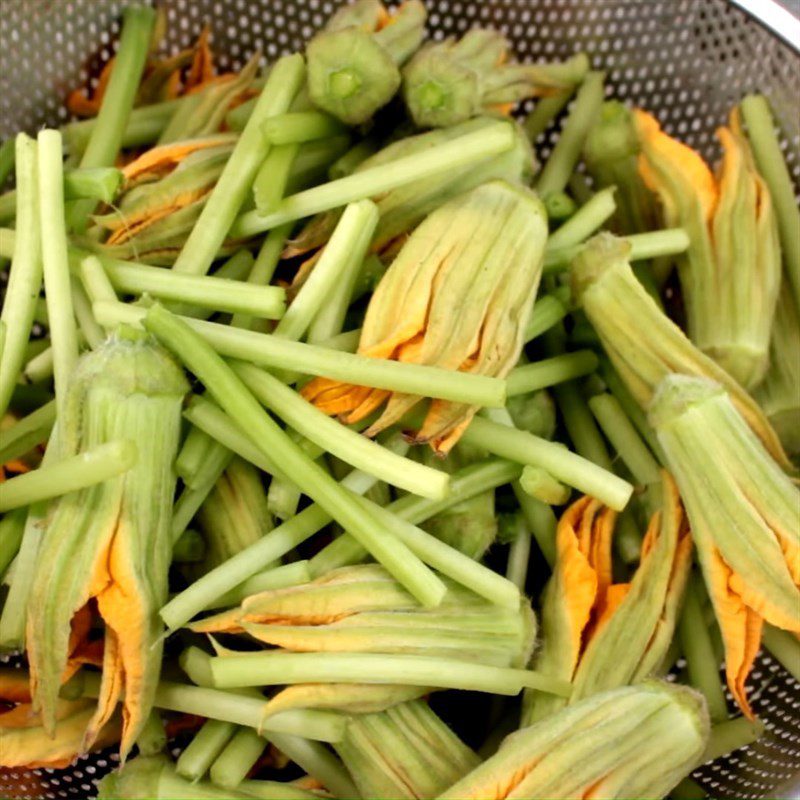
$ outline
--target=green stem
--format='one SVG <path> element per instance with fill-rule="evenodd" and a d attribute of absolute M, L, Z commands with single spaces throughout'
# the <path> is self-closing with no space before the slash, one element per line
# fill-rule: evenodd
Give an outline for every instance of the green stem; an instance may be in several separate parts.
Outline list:
<path fill-rule="evenodd" d="M 531 534 L 527 527 L 524 516 L 516 513 L 515 518 L 516 533 L 509 549 L 506 573 L 506 578 L 514 584 L 520 592 L 524 594 L 527 578 L 531 545 Z"/>
<path fill-rule="evenodd" d="M 710 736 L 701 762 L 705 763 L 723 757 L 740 748 L 753 743 L 764 733 L 765 728 L 763 723 L 758 720 L 750 720 L 745 717 L 740 717 L 715 724 L 711 727 Z"/>
<path fill-rule="evenodd" d="M 800 683 L 800 643 L 791 633 L 779 629 L 769 624 L 765 624 L 762 636 L 764 645 L 769 651 L 796 680 Z"/>
<path fill-rule="evenodd" d="M 548 195 L 545 201 L 545 206 L 549 222 L 564 222 L 574 215 L 578 208 L 578 206 L 571 196 L 564 192 Z"/>
<path fill-rule="evenodd" d="M 591 199 L 579 208 L 577 212 L 548 238 L 547 246 L 553 250 L 572 246 L 583 242 L 601 227 L 613 214 L 616 209 L 616 203 L 614 199 L 615 187 L 608 187 L 593 195 Z"/>
<path fill-rule="evenodd" d="M 161 268 L 122 262 L 107 263 L 105 268 L 111 283 L 123 293 L 150 294 L 160 299 L 184 302 L 190 305 L 220 311 L 246 314 L 257 318 L 278 319 L 283 315 L 285 308 L 285 290 L 280 287 L 254 284 L 212 276 L 201 276 L 178 274 Z"/>
<path fill-rule="evenodd" d="M 93 317 L 91 302 L 80 281 L 73 274 L 71 283 L 72 287 L 73 310 L 79 327 L 79 331 L 91 349 L 96 349 L 106 340 L 106 333 Z"/>
<path fill-rule="evenodd" d="M 155 143 L 178 107 L 186 101 L 188 96 L 135 108 L 129 113 L 120 144 L 120 148 L 134 148 Z M 83 154 L 91 136 L 97 125 L 97 117 L 76 122 L 72 122 L 62 127 L 61 131 L 71 157 Z"/>
<path fill-rule="evenodd" d="M 678 631 L 684 656 L 686 658 L 689 683 L 705 696 L 712 721 L 725 721 L 728 716 L 727 704 L 720 680 L 719 663 L 714 656 L 711 640 L 708 629 L 703 619 L 702 610 L 698 594 L 697 578 L 693 576 L 686 588 L 683 608 L 678 625 Z"/>
<path fill-rule="evenodd" d="M 476 416 L 462 436 L 463 442 L 483 449 L 500 457 L 542 468 L 564 483 L 599 499 L 613 509 L 620 510 L 625 507 L 633 491 L 633 486 L 607 470 L 570 451 L 564 446 L 516 429 Z"/>
<path fill-rule="evenodd" d="M 22 540 L 27 513 L 25 509 L 19 509 L 4 516 L 0 521 L 0 578 L 2 578 L 11 563 L 18 553 Z"/>
<path fill-rule="evenodd" d="M 508 608 L 515 609 L 519 608 L 520 596 L 515 585 L 502 576 L 392 512 L 390 508 L 385 508 L 372 503 L 366 498 L 361 498 L 362 505 L 380 521 L 384 529 L 390 532 L 405 544 L 426 563 L 441 573 L 493 603 Z"/>
<path fill-rule="evenodd" d="M 413 595 L 425 605 L 435 605 L 444 588 L 439 579 L 403 544 L 394 538 L 382 536 L 371 516 L 365 513 L 359 502 L 324 470 L 303 452 L 269 416 L 235 374 L 215 352 L 181 320 L 158 305 L 148 310 L 145 327 L 160 339 L 202 382 L 224 410 L 248 431 L 268 458 L 280 464 L 280 473 L 288 477 L 344 527 L 352 533 L 388 571 Z"/>
<path fill-rule="evenodd" d="M 336 797 L 358 799 L 360 795 L 347 770 L 338 758 L 327 748 L 317 742 L 288 734 L 270 733 L 270 739 L 273 744 L 307 773 L 318 780 Z"/>
<path fill-rule="evenodd" d="M 562 299 L 554 294 L 548 294 L 537 300 L 535 304 L 529 321 L 525 331 L 525 342 L 528 343 L 542 334 L 564 319 L 569 312 L 569 307 Z"/>
<path fill-rule="evenodd" d="M 258 211 L 262 214 L 266 214 L 276 209 L 286 193 L 286 188 L 294 162 L 299 150 L 299 144 L 273 145 L 258 171 L 253 183 L 253 193 Z"/>
<path fill-rule="evenodd" d="M 190 781 L 196 781 L 202 778 L 236 731 L 236 727 L 233 723 L 213 719 L 209 719 L 204 724 L 178 758 L 175 769 L 178 775 Z"/>
<path fill-rule="evenodd" d="M 175 472 L 188 488 L 195 488 L 194 479 L 205 460 L 212 444 L 212 438 L 195 426 L 191 426 L 175 461 Z"/>
<path fill-rule="evenodd" d="M 118 298 L 102 264 L 96 256 L 90 255 L 81 260 L 79 268 L 81 281 L 91 303 L 102 302 L 100 301 L 116 302 Z"/>
<path fill-rule="evenodd" d="M 226 165 L 205 205 L 201 214 L 173 266 L 173 271 L 199 275 L 207 273 L 226 237 L 230 234 L 235 238 L 241 238 L 230 228 L 245 201 L 258 169 L 271 147 L 260 132 L 264 119 L 287 111 L 305 76 L 305 67 L 302 56 L 296 54 L 281 59 L 273 66 L 255 107 Z"/>
<path fill-rule="evenodd" d="M 302 560 L 269 569 L 254 575 L 241 583 L 235 588 L 215 600 L 210 607 L 223 607 L 237 605 L 246 598 L 260 592 L 304 584 L 312 580 L 308 560 Z"/>
<path fill-rule="evenodd" d="M 525 466 L 519 483 L 525 493 L 540 501 L 549 505 L 565 505 L 569 499 L 571 491 L 546 471 L 538 467 Z"/>
<path fill-rule="evenodd" d="M 37 153 L 37 143 L 24 134 L 18 134 L 16 141 L 16 179 L 19 199 L 13 249 L 13 256 L 0 317 L 6 328 L 4 347 L 0 355 L 0 419 L 4 416 L 20 374 L 27 342 L 30 334 L 38 296 L 41 288 L 42 274 Z"/>
<path fill-rule="evenodd" d="M 573 107 L 563 126 L 558 140 L 543 168 L 536 185 L 536 189 L 540 196 L 545 197 L 549 194 L 562 191 L 566 188 L 568 180 L 578 161 L 585 138 L 599 113 L 604 98 L 604 73 L 590 70 L 579 89 Z"/>
<path fill-rule="evenodd" d="M 358 328 L 335 335 L 328 339 L 314 343 L 320 346 L 334 350 L 353 353 L 357 350 L 362 330 Z"/>
<path fill-rule="evenodd" d="M 593 396 L 588 401 L 589 407 L 604 433 L 639 485 L 646 486 L 658 483 L 660 479 L 660 471 L 658 463 L 642 440 L 632 422 L 626 415 L 622 407 L 613 395 L 606 393 Z"/>
<path fill-rule="evenodd" d="M 95 448 L 14 477 L 0 484 L 0 512 L 6 511 L 51 499 L 105 481 L 130 469 L 136 462 L 137 454 L 135 445 L 129 440 L 119 440 L 103 444 Z"/>
<path fill-rule="evenodd" d="M 742 101 L 741 108 L 748 135 L 759 171 L 768 185 L 777 217 L 785 269 L 792 287 L 796 305 L 800 309 L 800 235 L 800 209 L 797 204 L 794 185 L 782 152 L 768 103 L 765 97 L 751 94 Z"/>
<path fill-rule="evenodd" d="M 497 667 L 444 658 L 412 655 L 396 655 L 365 653 L 326 653 L 323 659 L 316 653 L 259 652 L 211 658 L 211 673 L 215 686 L 227 688 L 272 685 L 292 685 L 302 683 L 358 683 L 423 686 L 516 696 L 525 687 L 568 697 L 572 688 L 569 682 L 543 675 L 531 670 Z"/>
<path fill-rule="evenodd" d="M 174 506 L 171 527 L 171 541 L 175 544 L 184 532 L 230 462 L 232 457 L 232 451 L 217 442 L 212 442 L 206 454 L 200 469 L 195 474 L 192 487 L 186 486 Z"/>
<path fill-rule="evenodd" d="M 424 497 L 441 498 L 447 494 L 449 479 L 446 473 L 400 456 L 345 426 L 320 411 L 287 386 L 267 372 L 242 362 L 234 362 L 233 367 L 235 372 L 257 399 L 294 429 L 328 452 L 357 468 L 391 484 Z"/>
<path fill-rule="evenodd" d="M 539 99 L 534 108 L 524 120 L 523 126 L 531 142 L 534 144 L 566 106 L 575 92 L 571 90 Z"/>
<path fill-rule="evenodd" d="M 594 194 L 594 190 L 586 173 L 575 169 L 568 180 L 568 187 L 570 192 L 577 202 L 582 205 L 588 202 Z"/>
<path fill-rule="evenodd" d="M 581 350 L 575 352 L 563 354 L 521 366 L 512 370 L 507 379 L 507 393 L 509 397 L 529 393 L 593 373 L 597 368 L 599 362 L 595 353 L 590 350 Z"/>
<path fill-rule="evenodd" d="M 334 180 L 345 177 L 352 174 L 358 167 L 362 163 L 377 152 L 378 148 L 378 143 L 376 139 L 369 137 L 359 142 L 336 160 L 330 167 L 328 173 L 330 180 Z"/>
<path fill-rule="evenodd" d="M 631 249 L 628 257 L 630 261 L 640 261 L 665 256 L 678 255 L 686 251 L 689 245 L 689 237 L 683 228 L 670 228 L 651 232 L 634 234 L 622 238 L 631 245 Z M 582 243 L 556 249 L 546 248 L 544 267 L 545 271 L 565 269 L 583 249 L 585 245 Z"/>
<path fill-rule="evenodd" d="M 139 751 L 139 756 L 144 757 L 153 756 L 163 751 L 167 743 L 167 736 L 160 713 L 155 708 L 150 711 L 144 726 L 135 741 Z"/>
<path fill-rule="evenodd" d="M 278 478 L 273 478 L 269 485 L 267 502 L 270 513 L 277 518 L 283 520 L 288 519 L 296 514 L 301 496 L 300 490 L 291 482 Z"/>
<path fill-rule="evenodd" d="M 337 284 L 344 276 L 354 272 L 353 260 L 360 266 L 379 218 L 377 206 L 368 199 L 348 205 L 325 247 L 317 264 L 275 329 L 275 336 L 294 340 L 298 340 L 303 336 L 315 315 L 324 307 Z"/>
<path fill-rule="evenodd" d="M 297 111 L 278 115 L 266 120 L 262 125 L 262 131 L 267 140 L 274 146 L 302 143 L 318 139 L 326 138 L 343 132 L 347 129 L 335 118 L 323 112 L 317 111 Z"/>
<path fill-rule="evenodd" d="M 554 388 L 554 393 L 558 407 L 563 419 L 569 438 L 578 454 L 605 470 L 612 471 L 612 462 L 602 436 L 586 403 L 581 396 L 578 387 L 573 383 L 568 383 Z"/>
<path fill-rule="evenodd" d="M 497 459 L 472 465 L 451 476 L 450 491 L 445 499 L 437 501 L 408 495 L 388 505 L 385 509 L 402 520 L 417 525 L 448 509 L 489 490 L 505 484 L 517 478 L 522 470 L 515 464 Z M 361 562 L 368 554 L 351 536 L 345 534 L 340 536 L 311 559 L 309 566 L 313 577 L 317 577 L 339 567 Z"/>
<path fill-rule="evenodd" d="M 46 441 L 53 427 L 56 417 L 56 406 L 55 401 L 50 401 L 17 422 L 12 426 L 2 431 L 2 446 L 0 446 L 0 466 L 27 453 L 34 447 Z"/>
<path fill-rule="evenodd" d="M 259 759 L 268 743 L 256 731 L 250 728 L 240 728 L 234 735 L 211 766 L 209 775 L 212 782 L 227 789 L 236 789 Z"/>
<path fill-rule="evenodd" d="M 191 714 L 233 723 L 255 729 L 305 737 L 316 741 L 333 742 L 340 741 L 344 734 L 346 722 L 345 718 L 336 713 L 313 710 L 295 710 L 287 711 L 264 718 L 265 699 L 247 694 L 229 692 L 170 681 L 161 681 L 155 689 L 154 707 L 185 714 Z M 87 672 L 83 676 L 83 695 L 92 698 L 99 696 L 100 674 Z"/>
<path fill-rule="evenodd" d="M 121 148 L 124 133 L 131 113 L 146 60 L 156 15 L 152 8 L 140 6 L 129 6 L 124 12 L 122 30 L 112 70 L 99 112 L 93 126 L 80 162 L 81 168 L 112 167 Z M 76 201 L 68 212 L 68 226 L 80 232 L 84 231 L 88 218 L 96 204 L 94 200 Z"/>
<path fill-rule="evenodd" d="M 527 528 L 531 531 L 544 558 L 552 570 L 556 560 L 556 539 L 557 519 L 551 506 L 530 496 L 523 490 L 518 481 L 515 481 L 512 486 L 516 498 L 527 524 Z"/>
<path fill-rule="evenodd" d="M 377 196 L 420 179 L 465 169 L 478 162 L 511 149 L 514 142 L 514 131 L 508 122 L 497 122 L 426 150 L 357 172 L 286 198 L 275 212 L 261 217 L 257 211 L 246 212 L 237 219 L 231 230 L 231 237 L 240 238 L 252 236 L 282 224 L 368 198 Z"/>
<path fill-rule="evenodd" d="M 260 249 L 247 278 L 247 285 L 252 286 L 268 286 L 272 279 L 286 241 L 291 231 L 291 223 L 274 229 L 267 235 Z M 234 314 L 230 324 L 234 327 L 248 329 L 252 328 L 253 318 L 243 314 Z"/>
<path fill-rule="evenodd" d="M 604 382 L 621 407 L 625 415 L 631 421 L 656 457 L 659 463 L 664 464 L 665 458 L 654 431 L 648 422 L 646 414 L 636 401 L 607 358 L 602 358 L 600 364 L 600 373 Z"/>
<path fill-rule="evenodd" d="M 500 407 L 505 405 L 505 381 L 497 378 L 384 359 L 378 359 L 287 340 L 276 336 L 257 333 L 199 320 L 183 319 L 186 324 L 220 355 L 272 368 L 331 378 L 335 380 L 397 392 L 439 398 L 469 405 Z M 93 307 L 96 318 L 103 324 L 142 324 L 147 310 L 124 304 L 97 303 Z"/>

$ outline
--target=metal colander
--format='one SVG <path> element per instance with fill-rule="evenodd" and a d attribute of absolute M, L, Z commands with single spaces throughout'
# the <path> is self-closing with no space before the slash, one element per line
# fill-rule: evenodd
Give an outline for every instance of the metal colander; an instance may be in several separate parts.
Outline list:
<path fill-rule="evenodd" d="M 747 92 L 758 91 L 768 95 L 784 134 L 782 143 L 795 184 L 800 188 L 800 24 L 772 0 L 736 0 L 752 9 L 751 14 L 724 0 L 426 0 L 431 34 L 437 39 L 480 25 L 497 27 L 510 37 L 520 60 L 551 60 L 585 49 L 596 67 L 606 69 L 612 94 L 653 111 L 671 134 L 677 135 L 713 161 L 720 157 L 713 130 L 725 121 L 729 108 Z M 31 131 L 43 124 L 56 125 L 68 119 L 62 102 L 67 91 L 94 75 L 113 52 L 124 0 L 2 0 L 0 15 L 0 135 L 4 138 L 21 129 Z M 713 798 L 800 797 L 800 685 L 766 652 L 761 653 L 748 682 L 754 709 L 767 726 L 761 741 L 702 767 L 693 775 Z M 237 68 L 257 48 L 268 62 L 281 54 L 298 50 L 339 4 L 330 0 L 156 0 L 166 9 L 168 20 L 167 46 L 172 52 L 191 43 L 206 21 L 211 24 L 215 52 L 221 68 Z M 115 766 L 116 755 L 108 751 L 85 756 L 68 770 L 0 770 L 0 796 L 24 798 L 88 798 L 94 794 L 94 782 Z M 541 156 L 546 157 L 556 132 L 550 129 L 539 144 Z"/>

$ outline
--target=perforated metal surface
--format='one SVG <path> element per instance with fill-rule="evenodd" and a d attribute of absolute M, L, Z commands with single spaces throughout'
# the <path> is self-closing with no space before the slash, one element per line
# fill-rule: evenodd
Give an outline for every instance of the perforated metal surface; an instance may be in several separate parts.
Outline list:
<path fill-rule="evenodd" d="M 796 185 L 800 187 L 800 56 L 748 15 L 723 0 L 426 0 L 433 38 L 460 33 L 475 25 L 493 25 L 509 35 L 520 59 L 533 61 L 563 57 L 582 49 L 590 52 L 595 66 L 608 71 L 609 93 L 652 110 L 670 131 L 715 161 L 719 153 L 713 130 L 724 121 L 731 106 L 749 91 L 764 92 L 770 99 L 784 133 L 783 146 Z M 0 137 L 67 120 L 62 101 L 67 91 L 93 74 L 112 53 L 125 0 L 2 0 L 0 15 Z M 327 0 L 161 0 L 169 19 L 167 48 L 173 51 L 190 43 L 206 21 L 212 26 L 214 48 L 222 68 L 239 66 L 257 48 L 266 60 L 301 47 L 338 4 Z M 749 798 L 787 796 L 787 781 L 800 781 L 800 686 L 767 654 L 761 654 L 750 680 L 754 709 L 766 723 L 767 733 L 758 743 L 702 768 L 694 775 L 713 797 Z M 114 765 L 114 758 L 107 753 L 81 759 L 71 770 L 0 774 L 1 797 L 90 797 L 92 783 Z M 538 144 L 545 157 L 556 133 L 550 129 Z"/>

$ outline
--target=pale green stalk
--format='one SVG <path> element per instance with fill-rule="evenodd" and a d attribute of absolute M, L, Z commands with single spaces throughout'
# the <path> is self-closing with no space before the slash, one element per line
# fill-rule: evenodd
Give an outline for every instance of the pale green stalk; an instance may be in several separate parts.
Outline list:
<path fill-rule="evenodd" d="M 136 740 L 136 744 L 138 748 L 140 757 L 144 757 L 153 756 L 161 752 L 165 749 L 167 742 L 167 737 L 162 718 L 157 709 L 151 709 L 146 721 Z"/>
<path fill-rule="evenodd" d="M 373 167 L 307 190 L 284 199 L 276 211 L 263 217 L 254 210 L 240 215 L 229 232 L 235 238 L 252 236 L 282 224 L 378 195 L 420 179 L 465 169 L 483 160 L 511 149 L 514 144 L 514 131 L 508 122 L 498 122 L 486 126 L 477 131 L 452 139 L 432 148 Z"/>
<path fill-rule="evenodd" d="M 194 426 L 190 426 L 189 431 L 176 458 L 175 465 L 175 472 L 188 488 L 195 488 L 194 480 L 201 466 L 205 462 L 213 440 L 205 433 Z"/>
<path fill-rule="evenodd" d="M 658 483 L 660 479 L 660 469 L 658 463 L 640 437 L 635 427 L 615 397 L 607 392 L 590 397 L 588 404 L 595 418 L 606 436 L 638 484 L 645 486 Z"/>
<path fill-rule="evenodd" d="M 121 147 L 125 130 L 131 114 L 142 73 L 144 69 L 156 15 L 153 9 L 141 6 L 130 6 L 124 11 L 122 30 L 112 70 L 101 105 L 80 162 L 80 168 L 108 167 L 113 165 Z M 68 226 L 82 232 L 85 228 L 88 217 L 95 205 L 95 200 L 76 201 L 68 213 Z"/>
<path fill-rule="evenodd" d="M 46 441 L 53 427 L 56 417 L 56 406 L 55 401 L 50 401 L 14 424 L 8 428 L 4 428 L 0 437 L 0 464 L 4 464 L 27 453 L 36 446 Z"/>
<path fill-rule="evenodd" d="M 446 496 L 448 485 L 448 475 L 444 473 L 398 455 L 336 421 L 319 410 L 287 386 L 267 372 L 242 362 L 234 362 L 233 367 L 235 372 L 257 399 L 294 429 L 305 436 L 325 450 L 355 467 L 391 484 L 419 495 L 436 499 Z"/>
<path fill-rule="evenodd" d="M 532 143 L 534 144 L 566 106 L 574 93 L 574 89 L 555 94 L 549 97 L 540 98 L 533 109 L 524 120 L 523 126 Z"/>
<path fill-rule="evenodd" d="M 785 270 L 792 288 L 796 306 L 800 308 L 800 222 L 800 209 L 797 204 L 795 188 L 782 152 L 768 102 L 762 95 L 749 95 L 741 102 L 741 110 L 758 169 L 769 188 L 777 217 Z"/>
<path fill-rule="evenodd" d="M 292 710 L 279 713 L 265 719 L 263 714 L 266 699 L 248 694 L 229 692 L 170 681 L 161 681 L 156 688 L 154 706 L 161 709 L 211 718 L 265 731 L 270 736 L 272 731 L 328 742 L 339 741 L 343 736 L 346 723 L 345 718 L 332 712 L 309 710 Z M 100 674 L 87 672 L 82 675 L 84 696 L 94 698 L 99 695 Z"/>
<path fill-rule="evenodd" d="M 210 767 L 209 775 L 212 782 L 227 789 L 236 789 L 259 759 L 267 744 L 264 738 L 251 728 L 240 728 L 234 735 Z"/>
<path fill-rule="evenodd" d="M 320 346 L 290 341 L 277 337 L 199 320 L 181 319 L 220 355 L 280 370 L 289 370 L 392 391 L 438 398 L 471 405 L 502 407 L 505 403 L 505 381 L 500 379 L 385 359 L 377 359 L 334 350 Z M 141 325 L 147 310 L 120 303 L 98 303 L 93 306 L 95 316 L 101 324 L 120 324 Z"/>
<path fill-rule="evenodd" d="M 545 197 L 549 194 L 563 191 L 578 161 L 587 134 L 598 115 L 603 101 L 604 91 L 603 83 L 605 75 L 601 72 L 590 71 L 586 76 L 577 93 L 574 104 L 561 130 L 559 138 L 550 156 L 544 166 L 536 184 L 536 189 L 540 196 Z"/>
<path fill-rule="evenodd" d="M 247 285 L 264 286 L 269 285 L 279 262 L 284 245 L 291 231 L 292 224 L 286 224 L 270 231 L 265 238 L 247 278 Z M 253 318 L 243 314 L 234 314 L 230 324 L 233 327 L 249 329 L 253 326 Z"/>
<path fill-rule="evenodd" d="M 79 279 L 73 275 L 71 281 L 73 308 L 79 329 L 79 333 L 91 349 L 96 349 L 106 340 L 106 333 L 94 318 L 91 303 Z"/>
<path fill-rule="evenodd" d="M 80 276 L 84 289 L 91 303 L 104 301 L 109 302 L 116 302 L 118 298 L 99 258 L 93 254 L 81 259 L 79 268 Z"/>
<path fill-rule="evenodd" d="M 22 367 L 25 349 L 31 330 L 36 303 L 42 284 L 41 233 L 40 229 L 37 148 L 36 142 L 23 134 L 18 134 L 16 141 L 16 171 L 17 189 L 19 198 L 12 260 L 0 318 L 7 328 L 3 349 L 0 353 L 0 418 L 5 414 Z"/>
<path fill-rule="evenodd" d="M 275 329 L 275 336 L 296 340 L 301 338 L 318 312 L 324 307 L 337 284 L 353 271 L 352 261 L 361 264 L 379 218 L 377 206 L 368 199 L 348 205 L 313 270 Z"/>
<path fill-rule="evenodd" d="M 608 187 L 596 193 L 566 222 L 550 235 L 547 245 L 551 250 L 555 250 L 576 245 L 584 241 L 601 227 L 606 221 L 612 217 L 616 209 L 616 203 L 614 199 L 615 187 Z"/>
<path fill-rule="evenodd" d="M 599 362 L 595 353 L 590 350 L 581 350 L 574 352 L 561 354 L 553 357 L 516 367 L 507 377 L 507 393 L 509 397 L 525 394 L 591 374 L 596 370 Z"/>
<path fill-rule="evenodd" d="M 556 560 L 556 539 L 557 519 L 551 506 L 528 495 L 520 486 L 519 481 L 515 481 L 512 485 L 513 490 L 521 511 L 526 521 L 528 528 L 532 533 L 543 556 L 552 570 Z"/>
<path fill-rule="evenodd" d="M 214 276 L 177 274 L 162 268 L 129 263 L 108 261 L 104 266 L 111 284 L 120 292 L 139 295 L 148 294 L 160 299 L 180 302 L 189 305 L 217 311 L 246 314 L 257 318 L 278 319 L 283 315 L 285 308 L 285 290 L 277 286 L 258 285 Z"/>
<path fill-rule="evenodd" d="M 638 261 L 667 256 L 679 255 L 687 250 L 689 245 L 689 238 L 684 228 L 669 228 L 661 230 L 636 234 L 620 238 L 632 247 L 628 257 L 629 261 Z M 567 268 L 574 258 L 583 250 L 585 245 L 581 243 L 555 249 L 548 248 L 545 253 L 544 271 L 558 270 Z"/>
<path fill-rule="evenodd" d="M 0 579 L 4 576 L 6 571 L 18 553 L 23 535 L 27 513 L 26 509 L 19 509 L 5 515 L 0 521 Z"/>
<path fill-rule="evenodd" d="M 364 545 L 379 562 L 425 605 L 436 605 L 444 592 L 444 585 L 403 543 L 390 537 L 383 537 L 357 500 L 337 483 L 287 436 L 267 414 L 237 377 L 215 352 L 182 321 L 158 305 L 148 311 L 145 326 L 171 349 L 197 376 L 220 404 L 243 428 L 249 431 L 262 451 L 280 465 L 280 473 L 294 481 Z"/>
<path fill-rule="evenodd" d="M 515 536 L 509 547 L 508 558 L 506 572 L 506 578 L 516 586 L 520 592 L 524 592 L 527 579 L 528 569 L 530 559 L 531 535 L 524 518 L 523 514 L 515 514 Z"/>
<path fill-rule="evenodd" d="M 35 470 L 15 476 L 0 484 L 0 513 L 16 508 L 44 501 L 100 483 L 129 470 L 136 463 L 137 453 L 135 444 L 127 440 L 119 440 L 103 444 L 79 454 L 62 459 L 50 465 L 44 465 Z"/>
<path fill-rule="evenodd" d="M 209 607 L 223 607 L 236 605 L 249 596 L 269 590 L 304 584 L 312 580 L 309 563 L 306 559 L 271 568 L 252 576 L 241 583 L 237 587 L 216 599 Z"/>
<path fill-rule="evenodd" d="M 270 732 L 270 741 L 289 758 L 310 775 L 318 780 L 337 797 L 357 800 L 360 796 L 347 770 L 338 758 L 328 749 L 317 742 L 294 735 Z"/>
<path fill-rule="evenodd" d="M 262 135 L 261 126 L 265 119 L 287 111 L 305 76 L 305 66 L 302 56 L 296 54 L 281 59 L 272 67 L 267 82 L 245 127 L 197 222 L 173 266 L 173 270 L 196 275 L 207 273 L 226 237 L 241 238 L 231 226 L 245 201 L 258 169 L 269 151 L 270 145 Z"/>
<path fill-rule="evenodd" d="M 480 417 L 476 416 L 462 436 L 462 441 L 521 464 L 528 464 L 542 468 L 564 483 L 599 499 L 612 508 L 620 510 L 625 507 L 633 491 L 633 486 L 607 470 L 571 452 L 564 446 Z"/>
<path fill-rule="evenodd" d="M 177 774 L 190 781 L 196 781 L 202 778 L 233 735 L 237 727 L 233 723 L 213 719 L 209 719 L 203 725 L 180 755 L 175 766 Z"/>
<path fill-rule="evenodd" d="M 385 510 L 413 525 L 417 525 L 454 506 L 484 492 L 510 482 L 519 476 L 521 470 L 516 464 L 498 459 L 472 465 L 451 476 L 450 492 L 445 499 L 437 501 L 408 495 L 388 505 Z M 366 550 L 347 534 L 340 536 L 311 559 L 309 565 L 313 577 L 317 577 L 339 567 L 359 563 L 367 557 Z"/>
<path fill-rule="evenodd" d="M 254 178 L 252 188 L 257 210 L 263 214 L 269 213 L 277 208 L 286 193 L 286 189 L 300 145 L 296 144 L 273 145 Z"/>
<path fill-rule="evenodd" d="M 533 688 L 561 696 L 568 696 L 572 688 L 568 682 L 543 675 L 532 670 L 498 667 L 444 658 L 410 655 L 394 655 L 367 653 L 326 653 L 323 659 L 316 653 L 257 652 L 212 658 L 210 663 L 211 675 L 214 685 L 219 688 L 240 688 L 249 686 L 290 685 L 301 683 L 365 683 L 387 685 L 393 684 L 457 689 L 515 696 L 524 688 Z"/>
<path fill-rule="evenodd" d="M 555 294 L 549 294 L 537 299 L 525 330 L 525 342 L 527 343 L 536 338 L 564 319 L 569 312 L 568 304 Z"/>

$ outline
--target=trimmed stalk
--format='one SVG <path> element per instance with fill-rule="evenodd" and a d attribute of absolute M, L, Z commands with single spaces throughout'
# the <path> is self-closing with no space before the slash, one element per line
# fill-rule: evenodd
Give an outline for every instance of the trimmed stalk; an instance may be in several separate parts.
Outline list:
<path fill-rule="evenodd" d="M 209 719 L 203 725 L 186 748 L 182 752 L 176 763 L 176 771 L 179 776 L 191 781 L 198 781 L 203 777 L 230 740 L 236 730 L 236 726 L 232 723 L 213 719 Z"/>
<path fill-rule="evenodd" d="M 373 167 L 307 190 L 284 199 L 277 210 L 263 217 L 256 211 L 247 212 L 238 217 L 229 234 L 235 238 L 252 236 L 285 223 L 382 194 L 420 179 L 465 169 L 483 160 L 511 149 L 514 145 L 514 130 L 508 122 L 495 122 L 475 131 L 445 142 L 437 146 Z"/>
<path fill-rule="evenodd" d="M 547 249 L 556 250 L 576 245 L 584 241 L 606 223 L 612 216 L 616 209 L 616 203 L 614 197 L 616 187 L 608 187 L 596 193 L 548 238 Z"/>
<path fill-rule="evenodd" d="M 242 728 L 237 731 L 221 752 L 210 768 L 209 776 L 212 782 L 227 789 L 236 789 L 259 759 L 267 744 L 264 738 L 251 728 Z"/>
<path fill-rule="evenodd" d="M 0 484 L 0 513 L 13 509 L 38 503 L 106 481 L 129 470 L 137 460 L 136 446 L 131 441 L 119 440 L 99 445 L 93 449 L 60 460 L 53 464 L 41 466 L 37 469 L 11 478 Z"/>
<path fill-rule="evenodd" d="M 269 142 L 265 141 L 261 131 L 261 124 L 267 118 L 287 111 L 305 76 L 305 68 L 302 56 L 296 54 L 281 59 L 273 66 L 255 107 L 226 165 L 205 205 L 197 222 L 173 266 L 173 271 L 199 275 L 207 273 L 226 237 L 240 238 L 231 227 L 245 200 L 259 167 L 269 151 Z"/>
<path fill-rule="evenodd" d="M 55 401 L 50 401 L 14 424 L 2 430 L 2 444 L 0 448 L 0 465 L 24 455 L 36 446 L 46 441 L 50 434 L 56 419 L 56 406 Z"/>
<path fill-rule="evenodd" d="M 595 353 L 590 350 L 583 350 L 570 353 L 566 353 L 515 368 L 507 377 L 507 393 L 509 397 L 528 393 L 591 374 L 596 370 L 599 362 Z"/>
<path fill-rule="evenodd" d="M 378 359 L 287 340 L 275 336 L 237 329 L 224 325 L 185 318 L 179 318 L 220 355 L 280 370 L 289 370 L 392 391 L 449 400 L 470 405 L 501 407 L 505 405 L 505 381 L 497 378 L 384 359 Z M 96 303 L 93 307 L 97 320 L 104 324 L 121 324 L 140 325 L 147 314 L 146 309 L 120 303 Z"/>

